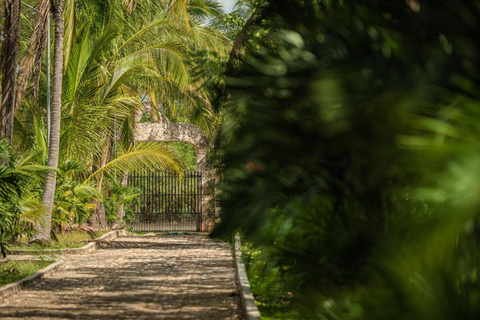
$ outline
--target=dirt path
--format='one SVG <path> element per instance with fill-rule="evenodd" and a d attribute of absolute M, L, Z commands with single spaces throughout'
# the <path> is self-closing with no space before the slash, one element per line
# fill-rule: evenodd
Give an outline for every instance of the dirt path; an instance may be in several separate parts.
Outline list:
<path fill-rule="evenodd" d="M 213 241 L 202 235 L 164 235 L 152 237 L 129 237 L 116 239 L 112 245 L 93 254 L 69 257 L 63 268 L 52 276 L 19 293 L 5 298 L 0 304 L 0 319 L 199 319 L 241 319 L 242 317 L 235 277 L 234 265 L 229 246 L 223 243 Z"/>

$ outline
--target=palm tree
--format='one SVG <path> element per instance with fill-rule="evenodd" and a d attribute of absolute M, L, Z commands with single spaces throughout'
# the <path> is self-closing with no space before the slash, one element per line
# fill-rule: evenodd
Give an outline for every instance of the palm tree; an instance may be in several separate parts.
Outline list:
<path fill-rule="evenodd" d="M 55 196 L 56 178 L 60 148 L 60 132 L 62 99 L 63 57 L 63 44 L 64 22 L 63 12 L 64 0 L 56 0 L 54 7 L 55 34 L 54 53 L 53 76 L 52 97 L 51 130 L 49 145 L 49 151 L 47 165 L 55 170 L 48 171 L 46 176 L 42 201 L 44 205 L 46 213 L 43 217 L 43 225 L 41 225 L 37 239 L 40 240 L 49 240 L 51 231 L 51 223 L 53 204 Z"/>
<path fill-rule="evenodd" d="M 2 91 L 2 103 L 0 113 L 0 139 L 6 139 L 11 143 L 13 132 L 14 113 L 15 99 L 15 85 L 17 61 L 19 48 L 20 24 L 20 12 L 21 0 L 7 0 L 5 3 L 5 39 L 3 47 L 3 68 Z"/>
<path fill-rule="evenodd" d="M 202 109 L 201 116 L 212 117 L 209 95 L 202 82 L 193 76 L 191 54 L 193 50 L 210 50 L 216 42 L 221 51 L 229 43 L 228 39 L 210 29 L 193 24 L 194 19 L 190 19 L 190 30 L 174 16 L 165 11 L 159 2 L 125 3 L 126 7 L 135 9 L 125 12 L 118 2 L 109 1 L 105 2 L 82 1 L 77 11 L 77 32 L 70 51 L 65 53 L 68 58 L 64 84 L 63 97 L 62 157 L 81 156 L 86 163 L 96 166 L 92 160 L 105 158 L 106 139 L 114 140 L 113 132 L 117 131 L 122 138 L 124 148 L 129 149 L 135 122 L 135 117 L 142 108 L 139 97 L 148 94 L 148 98 L 161 104 L 172 114 L 180 108 L 191 113 L 196 109 Z M 112 8 L 108 7 L 101 10 L 95 6 L 110 4 Z M 90 135 L 80 134 L 87 131 Z"/>
<path fill-rule="evenodd" d="M 209 92 L 204 87 L 202 81 L 195 77 L 190 57 L 192 51 L 221 50 L 221 56 L 228 57 L 228 49 L 222 49 L 231 43 L 218 32 L 211 28 L 201 26 L 199 18 L 206 9 L 202 11 L 198 5 L 191 9 L 197 15 L 186 22 L 168 11 L 161 2 L 147 1 L 124 7 L 117 1 L 69 1 L 64 4 L 64 65 L 63 87 L 58 88 L 58 82 L 55 78 L 59 71 L 57 33 L 59 20 L 55 17 L 55 51 L 54 88 L 53 100 L 61 104 L 61 121 L 60 138 L 57 142 L 55 123 L 59 127 L 59 120 L 55 122 L 53 117 L 58 117 L 57 106 L 52 105 L 52 123 L 48 165 L 54 168 L 68 159 L 75 159 L 90 168 L 92 176 L 88 180 L 96 183 L 97 190 L 101 192 L 104 172 L 119 170 L 118 174 L 142 166 L 178 168 L 178 161 L 173 153 L 164 146 L 135 144 L 133 138 L 137 115 L 144 110 L 140 97 L 148 94 L 149 99 L 160 102 L 171 110 L 180 108 L 187 113 L 193 113 L 197 107 L 204 111 L 198 112 L 207 119 L 212 117 Z M 53 196 L 55 192 L 55 173 L 48 173 L 42 199 L 46 207 L 47 214 L 38 239 L 49 239 Z M 19 115 L 18 128 L 28 133 L 29 112 L 36 112 L 30 108 L 25 108 L 25 113 Z M 119 159 L 112 159 L 113 146 L 116 136 L 122 138 L 118 148 Z M 59 6 L 54 9 L 56 15 Z M 59 101 L 59 89 L 62 93 Z M 56 160 L 53 155 L 58 152 Z"/>
<path fill-rule="evenodd" d="M 22 59 L 16 86 L 16 93 L 14 110 L 18 110 L 20 106 L 27 87 L 28 80 L 34 72 L 35 75 L 33 82 L 36 93 L 38 90 L 38 82 L 40 74 L 41 64 L 43 60 L 43 56 L 47 42 L 48 22 L 50 11 L 50 0 L 39 0 L 37 4 L 37 8 L 32 35 L 29 41 L 27 49 Z"/>
<path fill-rule="evenodd" d="M 3 11 L 2 13 L 3 7 L 0 3 L 0 17 L 4 16 L 3 15 Z M 0 22 L 0 34 L 2 34 L 2 25 Z M 1 53 L 2 46 L 2 42 L 0 42 L 0 51 Z"/>

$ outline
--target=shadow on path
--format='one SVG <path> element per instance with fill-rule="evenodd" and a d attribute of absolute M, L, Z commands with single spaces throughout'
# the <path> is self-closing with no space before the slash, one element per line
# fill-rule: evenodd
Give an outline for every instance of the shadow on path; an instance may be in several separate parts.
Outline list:
<path fill-rule="evenodd" d="M 234 267 L 230 249 L 227 244 L 210 240 L 204 235 L 184 236 L 154 237 L 131 237 L 103 243 L 104 248 L 93 254 L 82 256 L 71 256 L 63 269 L 54 275 L 15 295 L 6 298 L 0 302 L 0 319 L 7 319 L 238 319 L 242 318 Z"/>

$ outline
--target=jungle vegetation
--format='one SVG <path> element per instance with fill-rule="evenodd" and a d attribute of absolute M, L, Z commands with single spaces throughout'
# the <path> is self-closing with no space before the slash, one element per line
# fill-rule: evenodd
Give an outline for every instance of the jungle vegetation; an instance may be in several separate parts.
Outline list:
<path fill-rule="evenodd" d="M 102 225 L 116 221 L 117 209 L 134 201 L 136 191 L 121 183 L 122 174 L 143 166 L 181 171 L 180 152 L 192 159 L 192 152 L 183 147 L 132 141 L 137 120 L 154 121 L 163 113 L 171 120 L 198 124 L 215 142 L 211 160 L 218 168 L 221 214 L 212 236 L 229 239 L 237 232 L 242 233 L 255 291 L 263 313 L 271 319 L 436 319 L 480 319 L 480 196 L 479 102 L 480 88 L 480 0 L 411 0 L 288 0 L 240 1 L 232 13 L 223 15 L 217 2 L 210 0 L 121 0 L 28 0 L 34 11 L 17 0 L 5 0 L 0 6 L 2 104 L 0 113 L 0 246 L 3 256 L 9 243 L 20 237 L 45 241 L 55 234 L 77 228 L 86 222 Z M 47 74 L 52 76 L 50 133 L 47 127 Z M 45 53 L 47 45 L 52 51 L 50 71 Z M 158 107 L 145 114 L 143 104 L 147 102 Z M 48 30 L 52 35 L 52 43 L 47 43 Z"/>
<path fill-rule="evenodd" d="M 318 0 L 278 0 L 261 2 L 247 27 L 229 64 L 225 101 L 220 107 L 225 118 L 216 142 L 216 159 L 222 178 L 221 221 L 212 235 L 229 239 L 234 232 L 241 232 L 249 253 L 247 261 L 254 276 L 254 288 L 269 319 L 423 319 L 478 319 L 480 315 L 480 244 L 479 187 L 480 43 L 476 37 L 480 32 L 480 2 L 476 0 L 447 1 L 441 0 L 352 1 Z"/>
<path fill-rule="evenodd" d="M 20 236 L 46 242 L 57 233 L 77 228 L 86 222 L 105 227 L 107 222 L 115 221 L 117 209 L 132 202 L 136 191 L 121 183 L 122 174 L 140 167 L 180 170 L 184 167 L 182 152 L 190 157 L 191 150 L 179 148 L 180 154 L 166 145 L 158 143 L 135 143 L 133 134 L 137 121 L 155 121 L 161 112 L 174 121 L 183 121 L 197 124 L 209 134 L 214 133 L 215 119 L 212 104 L 218 94 L 214 88 L 221 77 L 221 71 L 227 60 L 231 41 L 216 28 L 211 26 L 207 22 L 224 14 L 216 1 L 125 1 L 103 0 L 93 1 L 55 0 L 22 1 L 8 0 L 1 3 L 2 97 L 0 121 L 2 125 L 0 147 L 0 244 L 2 255 L 6 255 L 6 245 Z M 210 59 L 213 65 L 207 74 L 202 67 L 203 61 Z M 145 113 L 144 102 L 157 106 Z M 51 115 L 47 113 L 48 96 L 51 96 Z M 51 77 L 51 93 L 46 82 Z M 48 48 L 52 55 L 45 55 Z M 50 33 L 51 41 L 46 42 Z"/>

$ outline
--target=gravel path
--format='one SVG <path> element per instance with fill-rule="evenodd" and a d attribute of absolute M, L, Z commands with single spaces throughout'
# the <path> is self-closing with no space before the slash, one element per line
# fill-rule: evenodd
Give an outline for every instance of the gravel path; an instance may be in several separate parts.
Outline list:
<path fill-rule="evenodd" d="M 242 315 L 235 277 L 235 271 L 230 248 L 227 244 L 214 241 L 203 235 L 161 235 L 149 237 L 124 237 L 108 243 L 106 247 L 93 254 L 69 257 L 63 268 L 52 276 L 15 295 L 9 296 L 0 301 L 0 319 L 237 319 L 241 319 Z"/>

